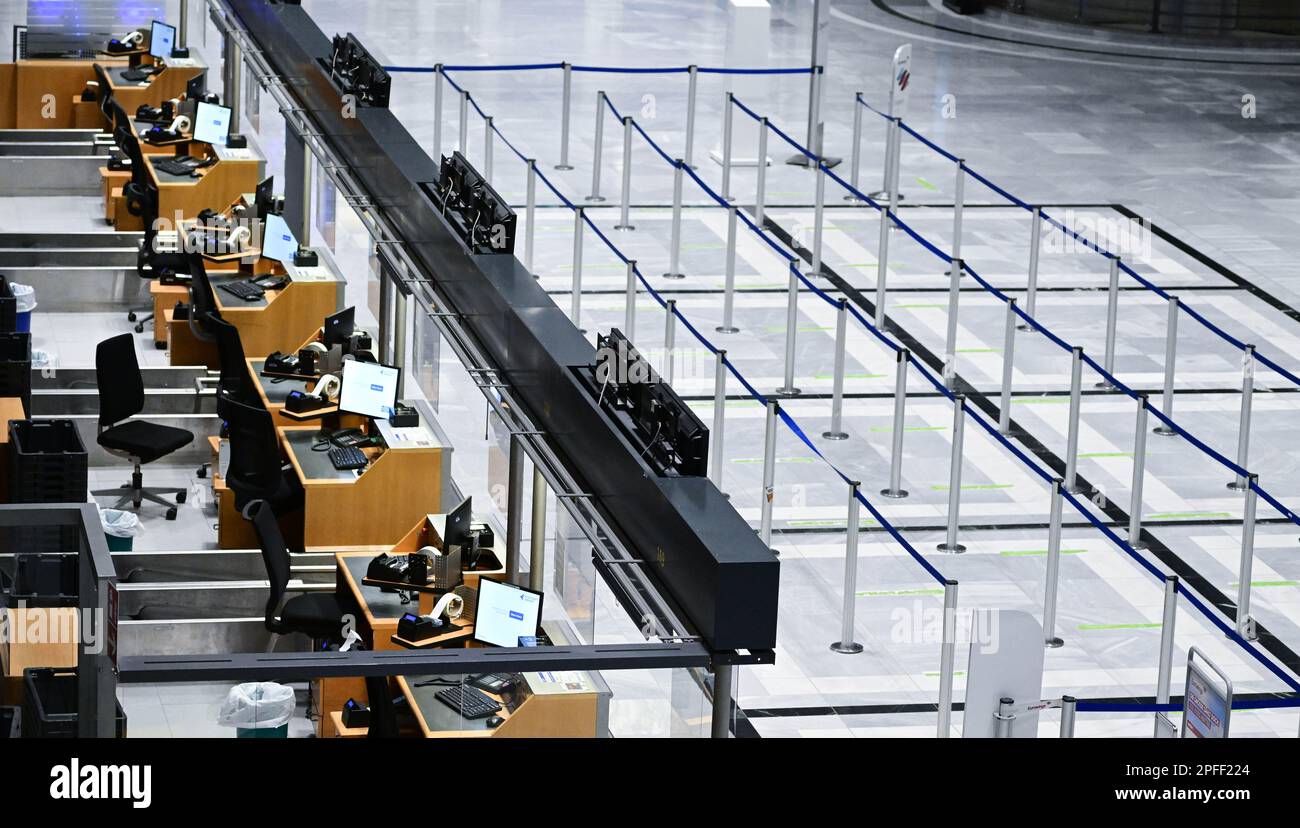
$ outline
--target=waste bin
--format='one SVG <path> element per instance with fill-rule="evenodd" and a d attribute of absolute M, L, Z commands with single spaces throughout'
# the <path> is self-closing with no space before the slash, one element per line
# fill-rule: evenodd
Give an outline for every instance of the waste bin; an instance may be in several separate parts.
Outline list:
<path fill-rule="evenodd" d="M 20 332 L 31 332 L 31 316 L 37 305 L 34 290 L 31 286 L 15 283 L 9 283 L 9 289 L 15 301 L 15 331 Z"/>
<path fill-rule="evenodd" d="M 232 688 L 218 713 L 217 725 L 236 728 L 238 738 L 287 738 L 289 721 L 295 709 L 296 699 L 292 688 L 273 682 L 242 683 Z"/>
<path fill-rule="evenodd" d="M 101 508 L 99 512 L 108 547 L 110 552 L 129 552 L 133 550 L 133 539 L 143 533 L 144 527 L 138 516 L 134 513 L 122 510 Z"/>

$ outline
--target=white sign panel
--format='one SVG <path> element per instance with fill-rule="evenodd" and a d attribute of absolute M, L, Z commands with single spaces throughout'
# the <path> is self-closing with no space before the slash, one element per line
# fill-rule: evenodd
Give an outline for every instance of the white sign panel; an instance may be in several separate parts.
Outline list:
<path fill-rule="evenodd" d="M 899 117 L 904 117 L 911 78 L 910 71 L 911 53 L 912 49 L 911 44 L 905 44 L 897 48 L 893 58 L 891 83 L 889 97 L 889 114 Z"/>
<path fill-rule="evenodd" d="M 994 635 L 972 638 L 968 664 L 962 738 L 990 738 L 996 735 L 995 714 L 1003 697 L 1011 698 L 1017 706 L 1040 701 L 1045 650 L 1043 628 L 1034 616 L 1023 611 L 1001 610 L 975 611 L 992 617 L 992 622 L 981 624 Z M 1036 738 L 1039 715 L 1038 710 L 1018 714 L 1012 723 L 1011 734 L 1012 738 Z"/>

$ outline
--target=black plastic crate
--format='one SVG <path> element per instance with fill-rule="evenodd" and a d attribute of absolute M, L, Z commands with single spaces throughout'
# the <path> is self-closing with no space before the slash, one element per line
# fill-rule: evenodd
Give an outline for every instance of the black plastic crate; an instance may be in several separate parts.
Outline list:
<path fill-rule="evenodd" d="M 10 466 L 10 497 L 13 503 L 85 503 L 88 496 L 88 454 L 72 420 L 24 420 L 10 422 L 11 461 Z"/>
<path fill-rule="evenodd" d="M 24 694 L 21 729 L 23 738 L 73 738 L 77 737 L 78 715 L 77 689 L 78 679 L 76 669 L 28 668 L 24 671 Z M 126 716 L 119 702 L 116 707 L 118 738 L 125 738 L 127 726 Z"/>
<path fill-rule="evenodd" d="M 0 333 L 16 332 L 16 301 L 5 277 L 0 274 Z"/>
<path fill-rule="evenodd" d="M 9 607 L 74 607 L 79 605 L 78 572 L 79 557 L 75 554 L 54 554 L 42 552 L 29 552 L 29 546 L 15 546 L 14 574 L 5 597 Z"/>
<path fill-rule="evenodd" d="M 17 706 L 2 706 L 0 710 L 0 739 L 11 738 L 19 738 L 21 734 L 21 708 Z"/>
<path fill-rule="evenodd" d="M 30 416 L 32 387 L 31 370 L 31 333 L 2 332 L 0 336 L 0 396 L 21 398 L 25 410 Z"/>

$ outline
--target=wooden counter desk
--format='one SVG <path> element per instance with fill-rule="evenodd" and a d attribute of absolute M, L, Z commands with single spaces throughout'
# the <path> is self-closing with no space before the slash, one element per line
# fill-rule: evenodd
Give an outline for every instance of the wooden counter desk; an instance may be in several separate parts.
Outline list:
<path fill-rule="evenodd" d="M 167 60 L 164 69 L 143 82 L 125 81 L 120 74 L 130 66 L 126 57 L 105 55 L 94 59 L 35 58 L 0 64 L 0 129 L 75 129 L 102 128 L 104 119 L 99 110 L 99 101 L 81 101 L 88 82 L 97 80 L 92 66 L 98 62 L 108 73 L 111 92 L 127 112 L 133 114 L 140 105 L 160 106 L 163 101 L 181 96 L 190 79 L 206 71 L 206 64 L 194 58 Z M 153 59 L 145 56 L 146 64 Z"/>
<path fill-rule="evenodd" d="M 187 219 L 195 219 L 202 210 L 229 204 L 246 192 L 253 190 L 263 177 L 266 160 L 251 148 L 233 149 L 213 144 L 209 150 L 218 160 L 210 166 L 197 170 L 195 174 L 175 175 L 158 170 L 154 162 L 170 156 L 145 154 L 144 158 L 149 174 L 159 190 L 159 220 L 174 226 Z M 198 157 L 202 154 L 196 147 L 191 147 L 191 153 Z"/>

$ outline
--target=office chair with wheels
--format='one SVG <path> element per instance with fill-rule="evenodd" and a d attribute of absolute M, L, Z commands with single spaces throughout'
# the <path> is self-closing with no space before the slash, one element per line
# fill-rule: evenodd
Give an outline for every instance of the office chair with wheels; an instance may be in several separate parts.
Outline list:
<path fill-rule="evenodd" d="M 100 406 L 97 442 L 111 454 L 129 459 L 135 465 L 131 482 L 117 489 L 93 491 L 95 497 L 119 496 L 116 509 L 130 502 L 137 511 L 145 501 L 168 507 L 166 518 L 173 521 L 177 515 L 177 507 L 162 495 L 173 495 L 177 504 L 185 503 L 187 488 L 145 488 L 143 483 L 141 466 L 171 454 L 191 443 L 194 436 L 190 431 L 131 419 L 143 410 L 145 401 L 143 383 L 136 355 L 134 338 L 128 333 L 98 343 L 96 354 L 96 372 Z"/>
<path fill-rule="evenodd" d="M 191 277 L 189 288 L 190 305 L 188 323 L 191 333 L 197 340 L 208 343 L 213 343 L 217 341 L 215 329 L 211 321 L 221 319 L 214 292 L 201 253 L 194 252 L 189 255 L 189 264 L 188 269 Z"/>
<path fill-rule="evenodd" d="M 98 107 L 106 122 L 106 129 L 112 131 L 115 127 L 113 107 L 114 99 L 112 94 L 110 81 L 107 73 L 99 63 L 94 63 L 92 67 L 98 86 Z"/>
<path fill-rule="evenodd" d="M 301 508 L 304 502 L 304 494 L 293 469 L 282 464 L 277 433 L 272 415 L 260 403 L 250 404 L 227 397 L 220 405 L 224 412 L 221 416 L 227 425 L 230 453 L 225 483 L 235 496 L 235 507 L 247 517 L 250 505 L 257 501 L 267 501 L 276 515 L 283 515 Z"/>
<path fill-rule="evenodd" d="M 254 501 L 247 510 L 258 538 L 268 578 L 270 589 L 264 617 L 266 629 L 276 637 L 283 634 L 300 633 L 308 636 L 315 641 L 339 641 L 343 638 L 342 629 L 344 611 L 334 592 L 313 592 L 303 594 L 284 600 L 291 571 L 291 555 L 280 530 L 274 511 L 266 501 Z M 273 649 L 275 637 L 270 644 Z"/>
<path fill-rule="evenodd" d="M 399 734 L 394 703 L 389 689 L 388 678 L 384 676 L 366 676 L 365 681 L 369 706 L 371 713 L 367 738 L 396 738 Z"/>

